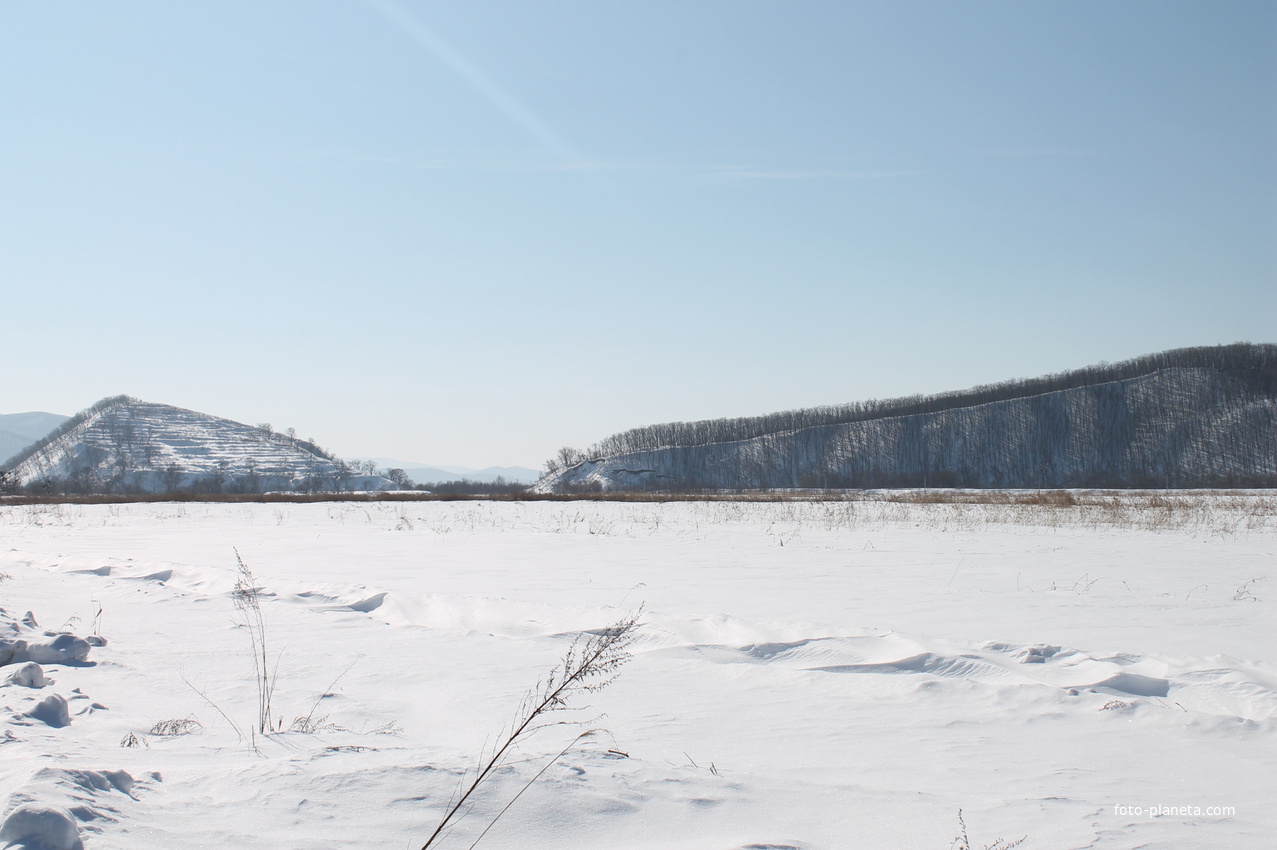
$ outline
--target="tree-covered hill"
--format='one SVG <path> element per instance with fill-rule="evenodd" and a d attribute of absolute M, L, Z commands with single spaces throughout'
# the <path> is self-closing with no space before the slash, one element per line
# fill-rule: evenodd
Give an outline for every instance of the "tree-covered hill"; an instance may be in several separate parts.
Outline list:
<path fill-rule="evenodd" d="M 1180 349 L 1028 380 L 1010 381 L 957 392 L 789 411 L 752 417 L 671 423 L 638 428 L 608 437 L 579 455 L 555 459 L 537 489 L 697 489 L 943 486 L 980 487 L 1162 487 L 1277 486 L 1277 345 L 1236 344 L 1227 346 Z"/>

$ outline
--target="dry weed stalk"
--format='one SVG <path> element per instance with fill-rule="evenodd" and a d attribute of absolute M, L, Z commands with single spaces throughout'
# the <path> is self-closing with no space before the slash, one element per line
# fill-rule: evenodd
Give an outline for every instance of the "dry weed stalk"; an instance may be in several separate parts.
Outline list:
<path fill-rule="evenodd" d="M 183 676 L 184 683 L 222 716 L 228 723 L 236 733 L 238 741 L 242 742 L 243 738 L 242 732 L 239 727 L 229 715 L 219 706 L 203 691 L 198 688 Z"/>
<path fill-rule="evenodd" d="M 952 850 L 972 850 L 972 846 L 968 837 L 964 817 L 960 808 L 958 814 L 960 829 L 959 833 L 951 843 Z M 1010 850 L 1022 844 L 1027 840 L 1027 835 L 1012 842 L 1008 842 L 1001 838 L 996 839 L 994 843 L 984 846 L 984 850 Z"/>
<path fill-rule="evenodd" d="M 295 717 L 288 731 L 311 734 L 323 731 L 338 731 L 344 728 L 335 723 L 330 723 L 327 715 L 316 718 L 315 714 L 320 704 L 325 697 L 330 695 L 333 689 L 337 684 L 354 666 L 359 660 L 358 655 L 320 694 L 312 705 L 307 715 Z"/>
<path fill-rule="evenodd" d="M 268 658 L 266 622 L 260 599 L 261 592 L 257 580 L 235 548 L 238 573 L 232 596 L 233 604 L 250 636 L 255 682 L 258 699 L 258 721 L 257 728 L 263 735 L 272 731 L 272 700 L 277 678 L 277 667 L 271 668 Z"/>
<path fill-rule="evenodd" d="M 1251 586 L 1262 580 L 1265 577 L 1258 577 L 1245 582 L 1237 588 L 1232 598 L 1233 601 L 1249 601 L 1260 602 L 1259 598 L 1253 594 Z"/>
<path fill-rule="evenodd" d="M 632 644 L 642 606 L 638 610 L 608 627 L 586 633 L 572 643 L 561 662 L 542 683 L 527 693 L 521 702 L 514 722 L 490 756 L 483 760 L 475 776 L 453 800 L 438 825 L 420 849 L 425 850 L 435 845 L 447 828 L 462 816 L 464 807 L 474 794 L 510 756 L 515 747 L 541 729 L 574 721 L 549 719 L 556 712 L 578 710 L 582 707 L 569 705 L 573 697 L 600 691 L 614 680 L 620 668 L 630 657 L 628 647 Z M 590 733 L 581 734 L 549 761 L 517 795 L 514 800 L 552 764 L 565 754 L 572 745 Z M 511 800 L 483 830 L 484 835 L 509 807 Z"/>

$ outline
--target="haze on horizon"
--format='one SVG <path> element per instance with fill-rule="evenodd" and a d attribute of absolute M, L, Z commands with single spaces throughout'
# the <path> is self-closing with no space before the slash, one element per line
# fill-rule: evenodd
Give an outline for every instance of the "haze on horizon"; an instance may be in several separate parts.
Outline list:
<path fill-rule="evenodd" d="M 402 0 L 230 1 L 207 6 L 131 1 L 0 6 L 0 192 L 0 307 L 7 320 L 0 412 L 73 412 L 120 392 L 243 421 L 296 427 L 342 456 L 384 456 L 447 464 L 538 466 L 562 444 L 583 446 L 628 427 L 958 389 L 1185 346 L 1274 341 L 1277 310 L 1277 6 L 1257 3 L 785 3 L 781 2 L 438 4 Z"/>

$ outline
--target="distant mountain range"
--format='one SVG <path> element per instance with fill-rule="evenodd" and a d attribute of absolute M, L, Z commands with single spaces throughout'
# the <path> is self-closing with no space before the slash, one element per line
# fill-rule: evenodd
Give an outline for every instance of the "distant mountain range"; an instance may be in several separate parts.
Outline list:
<path fill-rule="evenodd" d="M 44 436 L 67 420 L 70 417 L 41 412 L 27 412 L 29 413 L 0 414 L 0 461 L 10 458 Z"/>
<path fill-rule="evenodd" d="M 1012 381 L 958 392 L 790 411 L 754 417 L 671 423 L 639 428 L 609 437 L 579 455 L 564 457 L 533 489 L 540 491 L 910 487 L 1038 488 L 1043 487 L 1164 487 L 1277 486 L 1277 345 L 1239 345 L 1182 349 L 1030 380 Z"/>
<path fill-rule="evenodd" d="M 517 466 L 504 467 L 494 466 L 478 469 L 460 466 L 426 464 L 381 457 L 375 458 L 359 458 L 355 460 L 372 460 L 380 469 L 403 469 L 409 478 L 418 485 L 465 479 L 473 482 L 492 483 L 499 477 L 510 483 L 532 484 L 544 474 L 534 469 Z"/>
<path fill-rule="evenodd" d="M 161 493 L 183 491 L 211 493 L 254 493 L 278 490 L 332 491 L 389 489 L 394 485 L 382 476 L 360 472 L 311 443 L 260 428 L 172 406 L 121 396 L 105 399 L 64 422 L 6 462 L 2 482 L 9 489 L 64 494 L 87 493 Z"/>

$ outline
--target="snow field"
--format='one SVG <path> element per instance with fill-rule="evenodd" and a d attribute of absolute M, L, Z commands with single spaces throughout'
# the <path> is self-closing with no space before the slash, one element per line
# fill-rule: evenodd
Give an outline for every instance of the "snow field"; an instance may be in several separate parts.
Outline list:
<path fill-rule="evenodd" d="M 0 774 L 5 792 L 0 841 L 61 848 L 421 846 L 461 778 L 579 631 L 605 626 L 645 603 L 633 659 L 579 718 L 607 731 L 577 744 L 531 786 L 481 842 L 484 848 L 948 848 L 962 808 L 974 844 L 1029 835 L 1024 847 L 1262 847 L 1277 827 L 1272 811 L 1277 703 L 1271 568 L 1277 537 L 1272 497 L 1197 494 L 1176 508 L 1100 509 L 887 503 L 419 503 L 61 505 L 0 507 L 0 639 L 32 646 L 102 636 L 85 658 L 12 659 L 0 671 Z M 257 710 L 247 632 L 234 619 L 235 547 L 258 577 L 279 679 L 274 702 L 284 732 L 250 735 Z M 558 726 L 534 737 L 443 845 L 466 847 L 505 803 L 580 730 Z M 1118 815 L 1115 806 L 1230 807 L 1231 815 Z M 151 731 L 187 719 L 185 735 Z"/>

